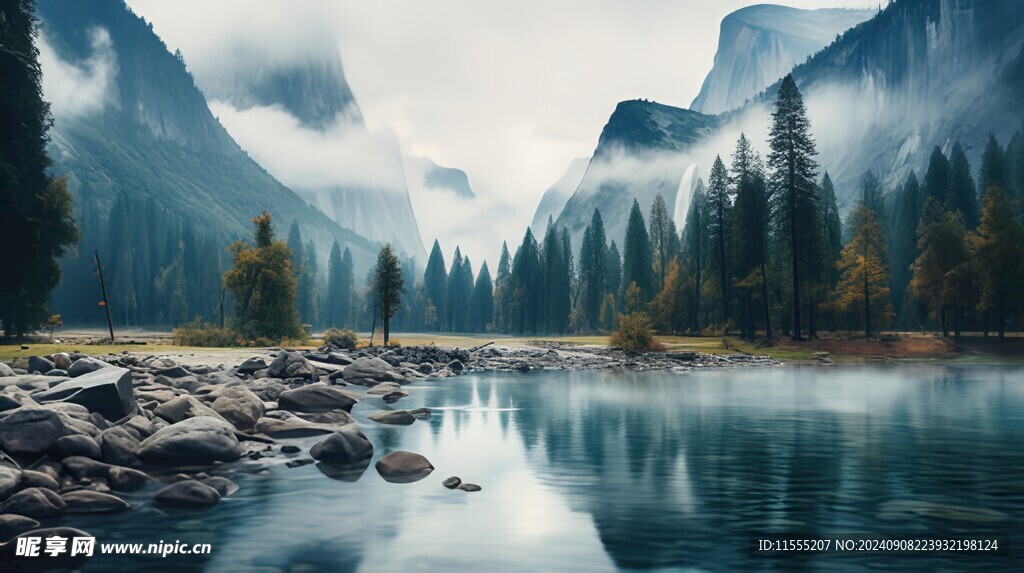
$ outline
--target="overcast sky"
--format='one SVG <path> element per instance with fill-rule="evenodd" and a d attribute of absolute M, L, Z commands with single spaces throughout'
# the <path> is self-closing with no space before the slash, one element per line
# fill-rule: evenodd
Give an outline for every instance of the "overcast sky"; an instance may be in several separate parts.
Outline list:
<path fill-rule="evenodd" d="M 561 176 L 573 158 L 591 155 L 606 119 L 620 100 L 643 98 L 687 108 L 712 65 L 722 17 L 753 2 L 737 0 L 664 0 L 638 1 L 520 0 L 515 2 L 374 0 L 354 1 L 128 0 L 130 6 L 149 21 L 171 49 L 180 48 L 190 66 L 215 65 L 240 41 L 268 46 L 268 57 L 286 57 L 324 48 L 324 38 L 336 37 L 347 78 L 370 129 L 394 132 L 405 154 L 428 156 L 440 165 L 462 168 L 490 214 L 493 232 L 510 241 L 519 240 L 544 190 Z M 875 2 L 860 0 L 789 0 L 786 5 L 805 8 L 875 6 Z M 492 259 L 494 247 L 478 255 Z"/>

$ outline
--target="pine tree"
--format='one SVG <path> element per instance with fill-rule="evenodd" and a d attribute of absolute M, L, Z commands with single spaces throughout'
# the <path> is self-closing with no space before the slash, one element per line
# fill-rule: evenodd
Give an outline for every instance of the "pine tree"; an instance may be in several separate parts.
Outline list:
<path fill-rule="evenodd" d="M 1016 216 L 1014 206 L 1006 193 L 996 185 L 986 190 L 980 225 L 972 242 L 981 271 L 981 305 L 983 309 L 993 312 L 996 318 L 999 338 L 1004 339 L 1006 317 L 1021 307 L 1020 287 L 1024 278 L 1024 229 Z"/>
<path fill-rule="evenodd" d="M 494 302 L 492 281 L 486 260 L 481 267 L 474 287 L 472 301 L 472 329 L 477 332 L 484 332 L 488 331 L 492 323 L 494 312 Z"/>
<path fill-rule="evenodd" d="M 465 305 L 468 293 L 462 292 L 463 280 L 463 259 L 459 245 L 455 250 L 451 266 L 448 273 L 446 288 L 447 300 L 445 306 L 447 312 L 445 316 L 446 330 L 451 331 L 465 331 L 465 320 L 468 316 L 468 310 Z"/>
<path fill-rule="evenodd" d="M 626 227 L 623 258 L 623 283 L 627 288 L 635 282 L 643 301 L 649 300 L 653 297 L 651 244 L 640 207 L 638 201 L 634 199 Z"/>
<path fill-rule="evenodd" d="M 959 337 L 959 325 L 967 293 L 961 288 L 963 281 L 959 271 L 969 267 L 971 260 L 966 241 L 967 231 L 962 222 L 962 214 L 945 210 L 934 198 L 928 198 L 925 204 L 918 229 L 920 255 L 913 264 L 913 275 L 910 285 L 911 293 L 926 304 L 931 311 L 941 318 L 943 333 L 946 334 L 946 309 L 955 307 L 956 330 Z"/>
<path fill-rule="evenodd" d="M 732 213 L 731 193 L 728 172 L 720 157 L 716 155 L 709 177 L 706 199 L 708 218 L 708 232 L 710 240 L 715 251 L 715 255 L 712 259 L 712 268 L 718 281 L 718 291 L 721 322 L 727 325 L 731 316 L 729 310 L 729 286 L 731 273 L 728 256 L 730 252 L 729 236 Z"/>
<path fill-rule="evenodd" d="M 612 240 L 606 253 L 604 277 L 604 289 L 606 300 L 609 293 L 612 297 L 613 307 L 616 302 L 616 296 L 620 291 L 622 279 L 622 259 L 618 248 L 616 242 Z"/>
<path fill-rule="evenodd" d="M 889 286 L 887 251 L 883 227 L 869 207 L 862 201 L 850 215 L 850 227 L 855 230 L 852 239 L 843 249 L 837 266 L 841 274 L 835 295 L 838 306 L 846 310 L 854 310 L 859 308 L 864 320 L 865 336 L 871 337 L 873 322 L 891 315 L 891 307 L 888 302 Z"/>
<path fill-rule="evenodd" d="M 301 319 L 311 324 L 315 323 L 313 307 L 314 286 L 311 282 L 311 278 L 306 257 L 305 249 L 302 241 L 301 232 L 297 220 L 293 220 L 288 236 L 287 244 L 292 254 L 291 260 L 292 264 L 292 270 L 297 282 L 297 308 Z"/>
<path fill-rule="evenodd" d="M 508 332 L 510 327 L 510 321 L 509 306 L 511 298 L 510 286 L 511 274 L 511 258 L 507 247 L 507 243 L 503 241 L 497 274 L 495 282 L 495 328 L 500 332 Z"/>
<path fill-rule="evenodd" d="M 950 178 L 950 168 L 949 161 L 937 145 L 930 156 L 928 168 L 925 175 L 924 184 L 924 190 L 925 196 L 933 197 L 941 204 L 945 204 L 949 195 L 948 190 Z"/>
<path fill-rule="evenodd" d="M 693 191 L 683 230 L 682 245 L 682 252 L 684 259 L 691 266 L 686 274 L 692 277 L 692 286 L 693 292 L 690 312 L 692 331 L 697 332 L 702 331 L 701 314 L 702 308 L 701 299 L 703 280 L 704 260 L 706 256 L 706 233 L 704 185 L 702 181 L 698 180 Z"/>
<path fill-rule="evenodd" d="M 815 202 L 815 187 L 817 164 L 813 158 L 817 153 L 814 142 L 810 134 L 810 127 L 802 97 L 791 75 L 787 75 L 782 81 L 778 94 L 769 137 L 770 152 L 768 158 L 768 164 L 771 170 L 769 207 L 773 230 L 788 253 L 791 278 L 792 312 L 792 339 L 802 340 L 800 311 L 801 297 L 800 287 L 801 273 L 801 260 L 806 261 L 810 241 L 814 240 L 815 229 L 809 229 L 804 223 L 818 211 Z"/>
<path fill-rule="evenodd" d="M 670 251 L 672 231 L 670 228 L 671 220 L 664 197 L 659 192 L 653 201 L 649 218 L 649 233 L 652 246 L 653 270 L 655 279 L 654 286 L 655 290 L 661 290 L 667 273 L 667 268 L 672 256 Z"/>
<path fill-rule="evenodd" d="M 240 241 L 233 244 L 230 249 L 234 258 L 234 265 L 224 276 L 223 281 L 225 286 L 233 291 L 236 303 L 236 317 L 235 328 L 248 340 L 265 338 L 276 341 L 285 338 L 299 338 L 304 334 L 295 305 L 296 297 L 296 282 L 291 270 L 291 254 L 285 242 L 275 240 L 271 217 L 265 212 L 252 220 L 255 227 L 255 240 L 252 246 Z"/>
<path fill-rule="evenodd" d="M 544 237 L 541 258 L 543 262 L 543 281 L 544 305 L 545 309 L 543 323 L 546 330 L 551 332 L 564 333 L 568 326 L 567 322 L 570 302 L 569 297 L 569 269 L 559 232 L 549 217 L 549 223 Z"/>
<path fill-rule="evenodd" d="M 510 313 L 512 322 L 511 329 L 517 332 L 537 332 L 540 325 L 540 318 L 543 311 L 540 304 L 541 278 L 539 247 L 529 227 L 513 259 L 510 283 L 511 289 Z"/>
<path fill-rule="evenodd" d="M 1009 179 L 1010 172 L 1007 162 L 1006 154 L 994 136 L 990 134 L 990 136 L 982 155 L 978 181 L 978 197 L 985 197 L 987 190 L 992 187 L 997 187 L 1009 194 L 1010 190 Z"/>
<path fill-rule="evenodd" d="M 342 259 L 340 245 L 336 239 L 332 246 L 328 262 L 328 274 L 327 289 L 325 300 L 323 322 L 327 327 L 341 327 L 345 326 L 342 315 L 344 291 L 341 272 L 342 266 Z"/>
<path fill-rule="evenodd" d="M 434 307 L 437 319 L 437 329 L 442 331 L 446 327 L 448 318 L 447 303 L 448 298 L 447 291 L 448 276 L 444 259 L 438 242 L 436 239 L 429 256 L 424 276 L 424 284 L 428 300 Z"/>
<path fill-rule="evenodd" d="M 314 325 L 318 327 L 322 324 L 320 293 L 321 284 L 319 276 L 319 271 L 316 248 L 314 242 L 311 240 L 306 243 L 304 254 L 304 260 L 306 261 L 307 279 L 307 284 L 309 285 L 308 302 L 308 312 Z"/>
<path fill-rule="evenodd" d="M 977 227 L 979 218 L 977 198 L 974 181 L 971 175 L 970 168 L 967 158 L 959 141 L 954 144 L 950 158 L 950 179 L 947 187 L 948 195 L 945 206 L 948 210 L 960 212 L 962 216 L 964 223 L 969 230 Z"/>
<path fill-rule="evenodd" d="M 767 285 L 768 214 L 767 193 L 762 161 L 750 145 L 745 135 L 741 134 L 732 157 L 732 169 L 730 176 L 735 196 L 731 244 L 734 248 L 735 254 L 733 263 L 736 279 L 735 285 L 741 289 L 743 306 L 742 335 L 748 339 L 754 339 L 756 329 L 756 314 L 760 314 L 765 321 L 767 337 L 771 336 L 770 312 Z M 758 310 L 754 308 L 755 298 L 761 298 L 761 306 Z"/>
<path fill-rule="evenodd" d="M 910 267 L 920 254 L 917 248 L 917 230 L 920 219 L 921 191 L 915 174 L 912 170 L 897 192 L 889 231 L 891 260 L 891 292 L 899 323 L 903 327 L 907 327 L 911 322 L 912 307 L 906 296 L 908 291 L 911 274 Z"/>
<path fill-rule="evenodd" d="M 597 329 L 600 307 L 604 297 L 608 272 L 607 265 L 607 247 L 605 231 L 602 218 L 599 210 L 595 209 L 592 215 L 591 222 L 585 229 L 581 246 L 579 276 L 580 287 L 583 294 L 583 314 L 585 323 L 588 329 Z"/>
<path fill-rule="evenodd" d="M 384 345 L 388 345 L 390 334 L 390 325 L 391 319 L 400 307 L 402 296 L 405 292 L 404 281 L 398 259 L 389 243 L 386 243 L 379 252 L 376 265 L 373 274 L 373 287 L 374 297 L 379 307 L 379 311 L 382 321 Z"/>
<path fill-rule="evenodd" d="M 51 162 L 47 154 L 48 131 L 52 123 L 49 105 L 42 98 L 42 73 L 37 45 L 38 25 L 33 0 L 10 0 L 0 4 L 0 147 L 0 243 L 6 246 L 3 272 L 0 272 L 0 322 L 7 337 L 19 336 L 42 325 L 51 314 L 47 306 L 51 291 L 60 283 L 62 275 L 58 262 L 68 248 L 80 241 L 81 233 L 74 219 L 72 199 L 65 177 L 54 178 L 46 172 Z"/>
<path fill-rule="evenodd" d="M 342 253 L 339 277 L 339 289 L 336 295 L 339 297 L 338 317 L 340 325 L 354 326 L 358 323 L 355 310 L 356 303 L 355 280 L 355 271 L 353 258 L 350 250 L 347 246 Z"/>

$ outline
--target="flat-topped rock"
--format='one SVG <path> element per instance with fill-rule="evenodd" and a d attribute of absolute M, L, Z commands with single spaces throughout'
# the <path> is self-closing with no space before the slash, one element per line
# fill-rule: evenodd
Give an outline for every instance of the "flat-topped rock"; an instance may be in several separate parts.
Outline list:
<path fill-rule="evenodd" d="M 278 398 L 278 406 L 282 409 L 298 412 L 321 412 L 333 410 L 339 410 L 351 411 L 352 406 L 359 401 L 357 397 L 336 387 L 323 384 L 313 384 L 281 392 Z"/>
<path fill-rule="evenodd" d="M 106 368 L 102 368 L 60 383 L 45 391 L 33 393 L 32 398 L 39 403 L 64 402 L 82 405 L 92 412 L 98 413 L 108 420 L 118 420 L 137 411 L 134 399 L 131 373 L 128 369 L 110 366 Z"/>

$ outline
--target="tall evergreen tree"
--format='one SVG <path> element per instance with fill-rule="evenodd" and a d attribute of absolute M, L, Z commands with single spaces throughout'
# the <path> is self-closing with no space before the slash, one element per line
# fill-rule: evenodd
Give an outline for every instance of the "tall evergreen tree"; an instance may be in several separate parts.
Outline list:
<path fill-rule="evenodd" d="M 965 293 L 954 287 L 960 284 L 958 269 L 969 266 L 970 258 L 965 239 L 967 231 L 962 222 L 962 213 L 947 211 L 933 198 L 927 198 L 918 229 L 920 255 L 913 264 L 913 277 L 909 286 L 913 295 L 924 302 L 933 313 L 940 318 L 943 334 L 947 333 L 946 310 L 955 307 L 955 318 L 958 325 L 962 314 L 962 298 Z"/>
<path fill-rule="evenodd" d="M 699 179 L 693 191 L 686 218 L 683 231 L 682 248 L 683 259 L 690 265 L 689 274 L 692 278 L 692 293 L 690 315 L 692 322 L 691 327 L 694 332 L 699 332 L 703 326 L 701 322 L 702 303 L 701 298 L 704 279 L 703 275 L 707 241 L 706 232 L 704 184 Z"/>
<path fill-rule="evenodd" d="M 513 258 L 511 276 L 511 294 L 510 311 L 512 322 L 512 330 L 519 332 L 538 332 L 543 309 L 540 303 L 542 287 L 540 283 L 542 277 L 539 248 L 531 230 L 528 227 L 521 244 Z"/>
<path fill-rule="evenodd" d="M 561 333 L 565 332 L 568 326 L 570 283 L 569 269 L 559 232 L 549 217 L 549 223 L 544 237 L 541 258 L 543 265 L 543 280 L 544 310 L 543 325 L 547 331 Z"/>
<path fill-rule="evenodd" d="M 644 219 L 638 201 L 634 199 L 626 227 L 623 258 L 623 288 L 628 289 L 631 284 L 636 283 L 643 301 L 650 301 L 654 296 L 653 283 L 651 245 Z"/>
<path fill-rule="evenodd" d="M 424 284 L 428 301 L 435 309 L 437 330 L 442 330 L 446 327 L 448 318 L 447 305 L 448 296 L 447 291 L 448 276 L 444 259 L 438 241 L 435 240 L 429 256 L 424 276 Z"/>
<path fill-rule="evenodd" d="M 402 273 L 398 259 L 389 243 L 386 243 L 379 252 L 376 265 L 373 274 L 373 287 L 374 297 L 378 305 L 382 323 L 384 345 L 387 346 L 390 338 L 390 327 L 391 319 L 399 309 L 405 289 Z"/>
<path fill-rule="evenodd" d="M 462 256 L 460 249 L 457 245 L 453 258 L 447 281 L 447 329 L 451 331 L 459 331 L 464 332 L 468 330 L 470 309 L 468 303 L 472 294 L 473 285 L 471 264 L 468 259 Z"/>
<path fill-rule="evenodd" d="M 503 241 L 495 283 L 495 328 L 500 332 L 508 332 L 510 328 L 510 312 L 509 307 L 511 300 L 511 258 L 507 247 L 507 243 Z"/>
<path fill-rule="evenodd" d="M 607 271 L 607 247 L 605 231 L 602 218 L 599 209 L 594 209 L 590 224 L 585 228 L 581 248 L 580 256 L 579 281 L 583 299 L 583 314 L 585 323 L 588 329 L 597 329 L 600 307 L 606 291 Z"/>
<path fill-rule="evenodd" d="M 356 308 L 355 275 L 354 261 L 350 250 L 347 246 L 342 253 L 339 275 L 338 289 L 334 296 L 339 296 L 338 307 L 338 317 L 340 325 L 353 326 L 357 325 Z"/>
<path fill-rule="evenodd" d="M 729 257 L 730 250 L 729 237 L 732 213 L 731 192 L 728 172 L 720 157 L 716 156 L 710 171 L 706 199 L 708 215 L 708 233 L 716 255 L 711 259 L 712 267 L 718 282 L 718 289 L 720 320 L 725 325 L 730 318 L 729 305 L 730 278 Z"/>
<path fill-rule="evenodd" d="M 950 158 L 950 179 L 947 187 L 948 193 L 945 207 L 949 210 L 960 212 L 964 223 L 969 230 L 977 227 L 979 220 L 978 203 L 974 180 L 971 174 L 968 160 L 959 141 L 957 141 L 953 147 Z"/>
<path fill-rule="evenodd" d="M 287 240 L 287 244 L 291 252 L 292 271 L 296 278 L 297 284 L 297 300 L 296 305 L 301 319 L 313 325 L 316 321 L 314 317 L 312 300 L 315 286 L 311 284 L 311 279 L 306 258 L 306 253 L 297 219 L 292 221 Z"/>
<path fill-rule="evenodd" d="M 345 326 L 342 309 L 344 302 L 345 291 L 342 282 L 342 258 L 340 244 L 335 239 L 328 261 L 328 272 L 327 289 L 323 313 L 323 324 L 328 327 L 340 327 Z"/>
<path fill-rule="evenodd" d="M 1009 170 L 1005 153 L 995 136 L 991 134 L 982 155 L 978 181 L 978 196 L 984 198 L 988 189 L 992 187 L 997 187 L 1009 194 Z"/>
<path fill-rule="evenodd" d="M 945 204 L 949 195 L 948 190 L 950 178 L 950 168 L 949 161 L 937 145 L 930 156 L 928 168 L 925 175 L 924 184 L 924 191 L 926 196 L 933 197 L 941 204 Z"/>
<path fill-rule="evenodd" d="M 735 254 L 733 265 L 738 286 L 741 290 L 742 310 L 741 330 L 744 337 L 751 340 L 755 337 L 757 314 L 765 320 L 766 335 L 770 337 L 771 330 L 767 283 L 768 214 L 767 192 L 761 160 L 751 147 L 745 135 L 741 134 L 732 158 L 732 170 L 730 174 L 735 196 L 731 244 L 734 248 Z M 754 308 L 757 297 L 761 299 L 760 308 Z"/>
<path fill-rule="evenodd" d="M 771 170 L 769 203 L 772 226 L 780 241 L 788 251 L 791 278 L 792 312 L 792 339 L 802 340 L 800 311 L 801 301 L 800 283 L 801 277 L 801 259 L 806 264 L 807 252 L 816 230 L 807 228 L 804 222 L 813 217 L 817 210 L 815 189 L 817 164 L 813 158 L 817 153 L 810 131 L 810 125 L 801 95 L 792 76 L 788 74 L 782 81 L 778 94 L 769 137 L 770 152 L 768 158 L 768 164 Z"/>
<path fill-rule="evenodd" d="M 654 289 L 660 291 L 664 283 L 668 265 L 672 255 L 670 251 L 672 231 L 670 227 L 671 220 L 664 197 L 659 192 L 653 201 L 649 218 L 649 232 L 652 248 L 652 261 L 655 282 Z"/>
<path fill-rule="evenodd" d="M 59 283 L 62 275 L 57 262 L 67 249 L 79 241 L 81 234 L 74 217 L 71 195 L 64 177 L 54 178 L 46 172 L 51 162 L 47 155 L 48 131 L 52 123 L 49 104 L 42 100 L 42 73 L 37 45 L 38 25 L 33 0 L 9 0 L 0 4 L 0 148 L 0 243 L 6 246 L 4 268 L 0 275 L 0 322 L 7 337 L 18 336 L 41 326 L 49 315 L 47 304 L 50 293 Z"/>
<path fill-rule="evenodd" d="M 898 323 L 903 327 L 908 327 L 912 320 L 912 306 L 906 298 L 910 281 L 910 265 L 918 258 L 917 241 L 917 228 L 920 220 L 921 190 L 915 174 L 912 170 L 897 192 L 889 231 L 891 262 L 891 293 L 897 316 Z"/>
<path fill-rule="evenodd" d="M 861 196 L 860 201 L 866 205 L 877 217 L 881 219 L 884 212 L 884 207 L 882 193 L 881 182 L 877 174 L 873 170 L 868 170 L 862 175 L 861 182 Z"/>
<path fill-rule="evenodd" d="M 605 299 L 610 293 L 614 305 L 618 293 L 621 289 L 622 277 L 622 259 L 618 248 L 616 242 L 612 240 L 606 253 L 606 259 L 604 275 L 604 285 Z"/>
<path fill-rule="evenodd" d="M 1020 286 L 1024 280 L 1024 229 L 1016 216 L 1014 207 L 1008 195 L 997 186 L 992 186 L 986 192 L 980 223 L 973 244 L 981 270 L 981 307 L 992 312 L 996 318 L 999 338 L 1004 339 L 1006 319 L 1009 314 L 1021 308 Z"/>
<path fill-rule="evenodd" d="M 319 270 L 315 243 L 311 240 L 307 242 L 304 251 L 304 259 L 306 263 L 307 277 L 307 282 L 310 288 L 309 289 L 307 305 L 307 311 L 312 318 L 310 319 L 316 327 L 321 325 L 320 290 L 320 285 Z"/>
<path fill-rule="evenodd" d="M 485 332 L 489 329 L 493 319 L 494 313 L 494 294 L 491 276 L 486 261 L 481 266 L 473 291 L 472 302 L 472 312 L 471 316 L 472 326 L 472 330 L 478 332 Z"/>

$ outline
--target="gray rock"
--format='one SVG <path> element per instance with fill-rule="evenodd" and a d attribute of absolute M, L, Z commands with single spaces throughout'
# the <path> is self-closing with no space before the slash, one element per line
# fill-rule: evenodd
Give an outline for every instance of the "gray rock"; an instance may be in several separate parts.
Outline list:
<path fill-rule="evenodd" d="M 83 357 L 74 361 L 68 369 L 69 375 L 74 378 L 103 368 L 109 367 L 112 365 L 97 359 L 89 357 Z"/>
<path fill-rule="evenodd" d="M 310 449 L 310 456 L 321 462 L 336 465 L 347 465 L 367 460 L 372 457 L 374 449 L 372 444 L 366 436 L 353 424 L 331 434 Z"/>
<path fill-rule="evenodd" d="M 409 483 L 421 480 L 430 474 L 434 468 L 424 456 L 409 451 L 398 450 L 387 455 L 377 462 L 375 466 L 379 474 L 387 481 L 393 483 Z"/>
<path fill-rule="evenodd" d="M 14 376 L 6 377 L 0 377 L 0 388 L 14 387 L 32 392 L 33 391 L 40 391 L 49 389 L 54 382 L 59 380 L 58 378 L 45 376 L 40 374 L 19 374 L 16 372 Z"/>
<path fill-rule="evenodd" d="M 265 416 L 259 419 L 255 427 L 255 431 L 273 438 L 293 438 L 306 437 L 334 433 L 338 428 L 334 425 L 308 421 L 286 412 L 281 412 L 285 415 Z"/>
<path fill-rule="evenodd" d="M 22 404 L 13 398 L 6 395 L 0 394 L 0 412 L 2 412 L 14 409 L 21 407 Z"/>
<path fill-rule="evenodd" d="M 107 478 L 113 466 L 102 462 L 79 456 L 72 456 L 62 460 L 62 471 L 79 480 L 83 479 Z"/>
<path fill-rule="evenodd" d="M 350 424 L 355 423 L 355 420 L 351 414 L 343 410 L 332 410 L 327 412 L 309 413 L 298 413 L 297 416 L 307 421 L 322 424 L 329 424 L 337 426 L 344 426 Z"/>
<path fill-rule="evenodd" d="M 321 412 L 340 409 L 350 412 L 352 407 L 358 400 L 355 396 L 335 387 L 324 384 L 312 384 L 282 392 L 278 398 L 278 406 L 282 409 L 298 412 Z"/>
<path fill-rule="evenodd" d="M 46 376 L 66 379 L 68 377 L 68 373 L 64 370 L 55 368 L 43 374 Z M 55 381 L 59 383 L 61 381 Z"/>
<path fill-rule="evenodd" d="M 220 501 L 221 495 L 215 488 L 196 480 L 188 479 L 168 485 L 157 492 L 154 498 L 156 504 L 167 507 L 185 509 L 198 509 L 212 506 Z"/>
<path fill-rule="evenodd" d="M 179 396 L 160 405 L 154 410 L 154 414 L 172 424 L 175 424 L 184 420 L 197 417 L 210 417 L 224 421 L 223 417 L 211 408 L 203 404 L 198 400 L 191 396 Z"/>
<path fill-rule="evenodd" d="M 386 395 L 395 392 L 400 392 L 402 387 L 398 384 L 393 382 L 384 382 L 374 386 L 365 392 L 369 395 Z"/>
<path fill-rule="evenodd" d="M 0 450 L 12 454 L 38 454 L 50 450 L 61 437 L 82 433 L 72 423 L 71 418 L 50 410 L 36 407 L 22 407 L 0 419 Z"/>
<path fill-rule="evenodd" d="M 52 355 L 52 360 L 56 368 L 61 369 L 66 371 L 72 366 L 72 361 L 67 353 L 62 352 Z"/>
<path fill-rule="evenodd" d="M 216 489 L 222 498 L 231 496 L 239 490 L 239 486 L 231 480 L 227 478 L 219 476 L 214 476 L 199 480 L 204 484 Z"/>
<path fill-rule="evenodd" d="M 442 483 L 443 486 L 449 489 L 454 489 L 458 487 L 461 483 L 461 478 L 456 476 L 452 476 L 444 480 Z"/>
<path fill-rule="evenodd" d="M 481 491 L 482 488 L 478 485 L 469 483 L 463 483 L 457 487 L 458 489 L 469 492 L 476 492 Z"/>
<path fill-rule="evenodd" d="M 288 389 L 280 380 L 271 378 L 255 379 L 250 381 L 246 381 L 246 387 L 264 401 L 275 401 L 279 398 L 280 393 Z"/>
<path fill-rule="evenodd" d="M 242 364 L 237 367 L 236 371 L 241 374 L 252 374 L 267 367 L 265 360 L 261 357 L 253 357 L 244 361 Z"/>
<path fill-rule="evenodd" d="M 57 491 L 60 487 L 57 481 L 47 473 L 31 470 L 23 470 L 21 474 L 21 480 L 17 487 L 24 489 L 24 488 L 35 487 Z"/>
<path fill-rule="evenodd" d="M 333 364 L 344 366 L 346 366 L 352 363 L 353 359 L 346 354 L 339 352 L 328 352 L 328 361 Z"/>
<path fill-rule="evenodd" d="M 448 365 L 448 368 L 457 374 L 461 373 L 465 368 L 464 364 L 459 360 L 456 359 L 451 361 Z"/>
<path fill-rule="evenodd" d="M 434 368 L 432 364 L 426 362 L 419 365 L 418 370 L 421 374 L 428 375 L 434 373 Z"/>
<path fill-rule="evenodd" d="M 0 377 L 10 377 L 15 375 L 14 371 L 9 367 L 6 363 L 0 362 Z"/>
<path fill-rule="evenodd" d="M 60 516 L 66 511 L 66 505 L 63 499 L 55 491 L 34 487 L 21 490 L 7 498 L 0 507 L 0 512 L 17 514 L 32 518 L 41 518 Z"/>
<path fill-rule="evenodd" d="M 134 399 L 131 372 L 127 369 L 116 367 L 109 367 L 97 370 L 58 384 L 46 391 L 32 394 L 32 398 L 40 403 L 63 402 L 78 404 L 86 407 L 89 411 L 98 413 L 108 420 L 118 420 L 137 411 Z"/>
<path fill-rule="evenodd" d="M 285 444 L 287 445 L 282 445 L 280 450 L 282 453 L 289 454 L 299 453 L 303 450 L 297 446 L 289 444 Z"/>
<path fill-rule="evenodd" d="M 425 419 L 429 419 L 431 415 L 431 410 L 428 408 L 419 408 L 408 411 L 415 419 L 419 419 L 421 420 Z"/>
<path fill-rule="evenodd" d="M 397 372 L 392 365 L 378 358 L 360 357 L 351 364 L 346 366 L 343 372 L 343 379 L 349 383 L 361 385 L 373 386 L 381 382 L 403 382 L 406 378 Z"/>
<path fill-rule="evenodd" d="M 309 380 L 313 380 L 317 378 L 317 374 L 315 368 L 307 359 L 297 352 L 282 351 L 268 367 L 268 375 L 272 378 L 300 378 Z"/>
<path fill-rule="evenodd" d="M 123 426 L 116 426 L 103 431 L 100 435 L 99 442 L 101 446 L 102 460 L 106 463 L 119 466 L 138 467 L 142 463 L 135 454 L 141 442 Z"/>
<path fill-rule="evenodd" d="M 5 465 L 0 465 L 0 500 L 5 499 L 16 491 L 19 487 L 22 471 Z"/>
<path fill-rule="evenodd" d="M 402 391 L 397 391 L 386 394 L 382 396 L 383 401 L 388 404 L 391 404 L 396 402 L 402 398 L 408 396 L 408 394 Z"/>
<path fill-rule="evenodd" d="M 36 373 L 43 374 L 55 368 L 55 366 L 53 362 L 43 357 L 37 356 L 30 356 L 28 359 L 28 365 L 27 369 L 29 373 Z"/>
<path fill-rule="evenodd" d="M 252 430 L 258 420 L 264 413 L 263 401 L 251 391 L 241 386 L 232 386 L 224 390 L 211 404 L 211 408 L 226 420 L 231 423 L 238 429 L 244 431 Z"/>
<path fill-rule="evenodd" d="M 120 498 L 109 494 L 96 491 L 84 490 L 79 490 L 66 493 L 60 496 L 65 501 L 67 513 L 113 513 L 128 510 L 130 505 Z"/>
<path fill-rule="evenodd" d="M 378 412 L 370 416 L 370 419 L 379 423 L 395 425 L 410 425 L 415 422 L 415 417 L 409 412 L 405 410 L 395 410 L 393 411 L 387 410 L 385 411 Z"/>
<path fill-rule="evenodd" d="M 127 429 L 131 430 L 138 435 L 140 439 L 144 439 L 154 433 L 158 428 L 154 426 L 153 422 L 143 415 L 137 415 L 122 424 Z"/>
<path fill-rule="evenodd" d="M 107 479 L 110 488 L 116 491 L 135 491 L 145 486 L 150 480 L 149 476 L 143 472 L 135 469 L 115 466 L 109 468 Z"/>
<path fill-rule="evenodd" d="M 193 375 L 183 366 L 177 365 L 172 367 L 161 369 L 156 371 L 155 374 L 161 376 L 165 376 L 169 378 L 181 378 Z"/>
<path fill-rule="evenodd" d="M 100 447 L 94 439 L 89 436 L 80 434 L 75 434 L 59 438 L 49 453 L 55 458 L 60 459 L 71 456 L 83 456 L 94 459 L 100 459 L 102 455 Z"/>
<path fill-rule="evenodd" d="M 234 428 L 225 421 L 206 416 L 200 416 L 176 423 L 159 430 L 141 443 L 135 454 L 145 462 L 165 465 L 180 466 L 208 465 L 218 461 L 230 461 L 242 456 L 243 450 L 236 437 Z"/>
<path fill-rule="evenodd" d="M 35 520 L 21 515 L 13 514 L 0 514 L 0 540 L 5 540 L 10 539 L 22 533 L 33 529 L 39 527 L 39 522 Z"/>

